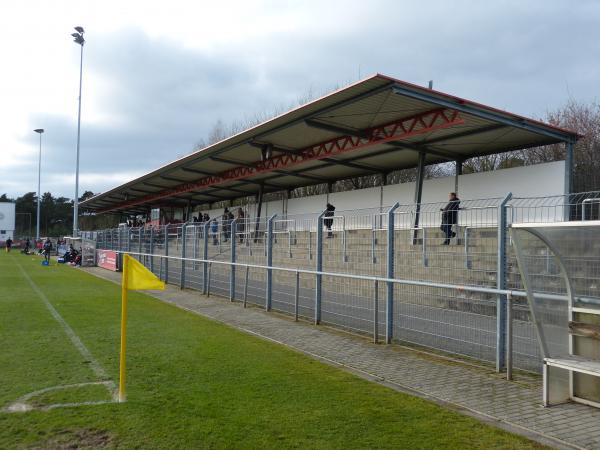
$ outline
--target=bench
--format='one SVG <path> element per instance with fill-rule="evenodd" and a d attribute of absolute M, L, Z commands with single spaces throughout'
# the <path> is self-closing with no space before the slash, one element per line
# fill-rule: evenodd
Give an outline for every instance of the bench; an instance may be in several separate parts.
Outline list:
<path fill-rule="evenodd" d="M 564 395 L 566 400 L 571 399 L 580 402 L 592 405 L 600 408 L 600 404 L 574 396 L 573 391 L 571 377 L 572 373 L 575 372 L 600 377 L 600 361 L 596 361 L 576 356 L 566 356 L 564 357 L 544 358 L 543 365 L 543 402 L 544 406 L 551 406 L 550 395 L 550 374 L 549 367 L 554 367 L 569 371 L 570 378 L 569 383 L 569 390 L 568 395 Z"/>
<path fill-rule="evenodd" d="M 546 406 L 571 400 L 600 408 L 600 404 L 595 394 L 588 394 L 589 384 L 581 379 L 583 389 L 577 393 L 592 398 L 582 398 L 575 394 L 580 388 L 574 374 L 596 377 L 600 384 L 600 361 L 595 350 L 600 339 L 600 325 L 588 316 L 600 316 L 600 298 L 595 296 L 585 297 L 577 295 L 573 273 L 585 264 L 595 268 L 600 260 L 599 255 L 593 251 L 592 243 L 600 239 L 600 221 L 571 221 L 554 223 L 527 223 L 511 225 L 511 235 L 521 277 L 526 293 L 533 323 L 536 329 L 543 356 L 543 405 Z M 539 271 L 535 266 L 537 248 L 540 242 L 546 246 L 548 254 L 552 256 L 558 270 L 553 276 L 559 288 L 564 284 L 565 296 L 550 303 L 543 297 L 549 289 L 548 276 L 540 282 Z M 554 372 L 562 371 L 568 372 L 568 381 L 554 378 Z M 592 378 L 592 391 L 600 385 Z M 550 290 L 555 291 L 557 287 L 551 287 Z"/>

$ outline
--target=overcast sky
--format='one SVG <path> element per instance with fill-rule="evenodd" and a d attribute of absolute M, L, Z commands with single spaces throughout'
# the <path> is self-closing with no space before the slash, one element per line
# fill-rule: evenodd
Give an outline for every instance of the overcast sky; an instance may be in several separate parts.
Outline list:
<path fill-rule="evenodd" d="M 219 118 L 225 123 L 288 106 L 311 91 L 319 94 L 377 72 L 425 86 L 432 78 L 436 89 L 531 117 L 543 117 L 547 111 L 560 107 L 567 99 L 588 100 L 600 98 L 600 0 L 463 1 L 354 0 L 334 1 L 137 1 L 33 1 L 2 2 L 0 20 L 0 192 L 15 196 L 37 189 L 38 136 L 31 130 L 44 127 L 42 158 L 42 190 L 73 198 L 76 142 L 79 49 L 70 36 L 76 24 L 85 27 L 80 189 L 100 192 L 192 151 Z"/>

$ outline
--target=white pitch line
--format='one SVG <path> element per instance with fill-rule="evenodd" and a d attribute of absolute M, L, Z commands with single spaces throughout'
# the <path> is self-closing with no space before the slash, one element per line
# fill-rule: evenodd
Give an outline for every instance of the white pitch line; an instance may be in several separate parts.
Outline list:
<path fill-rule="evenodd" d="M 31 392 L 21 397 L 6 407 L 1 411 L 10 413 L 31 411 L 32 410 L 48 410 L 63 407 L 71 407 L 76 406 L 115 403 L 115 400 L 86 401 L 80 402 L 64 403 L 52 404 L 44 406 L 33 406 L 28 403 L 33 398 L 49 392 L 74 388 L 97 385 L 105 385 L 109 390 L 112 383 L 112 381 L 99 381 L 95 382 L 88 382 L 55 386 L 46 388 Z"/>
<path fill-rule="evenodd" d="M 19 263 L 15 261 L 24 277 L 34 291 L 43 302 L 54 318 L 62 327 L 73 344 L 78 350 L 85 360 L 90 362 L 90 366 L 97 377 L 102 380 L 106 380 L 106 385 L 113 397 L 115 395 L 116 387 L 113 381 L 111 381 L 107 373 L 97 360 L 93 356 L 89 350 L 69 325 L 52 305 L 42 290 L 38 287 Z"/>

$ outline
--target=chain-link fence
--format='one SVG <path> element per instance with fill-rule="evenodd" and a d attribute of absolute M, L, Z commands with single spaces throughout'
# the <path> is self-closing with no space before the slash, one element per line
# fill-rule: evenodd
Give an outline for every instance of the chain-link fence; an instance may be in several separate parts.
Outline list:
<path fill-rule="evenodd" d="M 537 371 L 541 368 L 541 356 L 525 298 L 518 295 L 509 300 L 496 289 L 520 291 L 522 287 L 508 232 L 511 223 L 597 219 L 600 197 L 599 192 L 574 195 L 538 198 L 498 198 L 462 201 L 454 219 L 444 215 L 445 203 L 400 204 L 366 210 L 336 211 L 333 215 L 313 214 L 254 219 L 248 218 L 142 228 L 121 228 L 96 232 L 98 247 L 149 255 L 140 258 L 145 265 L 167 282 L 322 323 L 330 324 L 358 333 L 373 333 L 393 341 L 410 343 L 495 363 L 500 370 L 506 359 L 508 332 L 512 340 L 512 359 L 516 368 Z M 596 296 L 600 267 L 581 262 L 575 279 L 590 292 Z M 550 291 L 557 271 L 547 250 L 539 248 L 539 275 L 546 277 Z M 383 279 L 408 280 L 425 284 L 391 284 Z M 360 275 L 364 278 L 339 277 L 334 274 Z M 512 312 L 507 323 L 509 303 Z"/>

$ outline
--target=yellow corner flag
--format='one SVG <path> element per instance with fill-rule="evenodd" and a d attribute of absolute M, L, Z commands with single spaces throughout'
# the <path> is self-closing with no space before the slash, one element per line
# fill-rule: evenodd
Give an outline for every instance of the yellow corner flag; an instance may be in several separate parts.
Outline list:
<path fill-rule="evenodd" d="M 165 284 L 143 265 L 128 254 L 123 254 L 122 281 L 122 304 L 121 327 L 120 373 L 119 388 L 119 401 L 123 403 L 126 399 L 125 379 L 126 357 L 126 340 L 127 318 L 127 310 L 128 290 L 164 290 Z"/>

